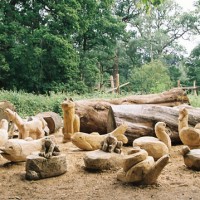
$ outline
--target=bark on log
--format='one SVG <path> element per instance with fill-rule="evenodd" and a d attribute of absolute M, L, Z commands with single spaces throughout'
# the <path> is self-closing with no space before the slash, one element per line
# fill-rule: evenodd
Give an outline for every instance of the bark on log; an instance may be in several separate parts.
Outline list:
<path fill-rule="evenodd" d="M 107 132 L 107 119 L 109 107 L 113 105 L 136 104 L 157 104 L 167 106 L 176 106 L 185 103 L 189 104 L 189 100 L 187 96 L 181 88 L 175 88 L 158 94 L 140 95 L 133 95 L 121 98 L 112 99 L 108 100 L 102 99 L 95 100 L 95 99 L 88 100 L 84 100 L 76 101 L 76 112 L 79 116 L 81 121 L 80 130 L 83 132 L 89 133 L 94 132 L 98 132 L 101 134 L 106 134 Z"/>
<path fill-rule="evenodd" d="M 156 123 L 159 121 L 165 122 L 167 126 L 167 131 L 169 134 L 173 144 L 181 143 L 178 132 L 178 122 L 179 110 L 181 106 L 174 107 L 170 107 L 157 105 L 149 105 L 145 104 L 143 105 L 119 105 L 111 106 L 109 110 L 108 116 L 107 131 L 109 132 L 113 130 L 118 126 L 124 122 L 128 124 L 128 128 L 125 134 L 128 138 L 129 142 L 127 143 L 132 144 L 133 140 L 139 137 L 146 136 L 155 136 L 155 132 L 154 128 Z M 198 123 L 200 123 L 200 108 L 194 108 L 190 106 L 186 105 L 182 105 L 188 107 L 189 117 L 189 126 L 194 126 Z"/>
<path fill-rule="evenodd" d="M 47 125 L 50 131 L 49 134 L 55 133 L 57 131 L 63 126 L 62 117 L 58 114 L 54 112 L 48 111 L 50 112 L 45 112 L 39 113 L 35 116 L 39 116 L 43 118 L 47 123 Z"/>

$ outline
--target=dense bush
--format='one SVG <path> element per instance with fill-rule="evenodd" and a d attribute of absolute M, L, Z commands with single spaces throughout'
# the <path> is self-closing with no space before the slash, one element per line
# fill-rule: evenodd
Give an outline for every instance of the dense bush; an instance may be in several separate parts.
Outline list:
<path fill-rule="evenodd" d="M 189 93 L 188 97 L 190 101 L 191 106 L 195 107 L 199 107 L 200 109 L 200 96 L 197 96 L 190 94 Z"/>
<path fill-rule="evenodd" d="M 105 94 L 97 92 L 97 93 L 83 95 L 81 96 L 76 94 L 70 93 L 56 93 L 52 92 L 51 91 L 49 95 L 38 95 L 30 93 L 26 93 L 22 91 L 19 92 L 13 91 L 0 90 L 0 101 L 4 101 L 5 100 L 9 101 L 15 106 L 16 110 L 20 116 L 24 117 L 31 116 L 35 115 L 41 112 L 52 111 L 57 113 L 61 115 L 62 116 L 61 104 L 64 99 L 64 98 L 69 97 L 73 98 L 74 100 L 78 100 L 88 98 L 113 98 L 120 95 L 114 94 L 116 95 L 113 95 Z"/>
<path fill-rule="evenodd" d="M 31 116 L 41 112 L 50 111 L 52 111 L 61 114 L 62 110 L 61 112 L 60 104 L 65 97 L 65 95 L 63 94 L 55 95 L 57 94 L 51 93 L 50 96 L 44 95 L 35 95 L 30 93 L 20 92 L 16 92 L 1 90 L 0 93 L 0 101 L 6 100 L 11 102 L 15 107 L 20 116 L 24 117 L 27 116 Z"/>
<path fill-rule="evenodd" d="M 155 60 L 151 62 L 147 64 L 146 64 L 139 68 L 135 68 L 132 72 L 130 81 L 133 89 L 134 87 L 135 89 L 133 90 L 138 91 L 142 91 L 148 93 L 158 93 L 171 88 L 172 84 L 170 79 L 168 70 L 166 66 L 159 60 Z"/>

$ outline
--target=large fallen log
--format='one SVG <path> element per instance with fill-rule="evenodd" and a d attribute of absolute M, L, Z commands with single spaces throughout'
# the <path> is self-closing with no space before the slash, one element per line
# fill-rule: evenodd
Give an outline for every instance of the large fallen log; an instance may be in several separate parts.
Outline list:
<path fill-rule="evenodd" d="M 179 110 L 181 106 L 174 107 L 170 107 L 158 105 L 150 105 L 144 104 L 142 105 L 118 105 L 110 106 L 108 116 L 107 131 L 109 132 L 113 130 L 118 126 L 124 122 L 128 124 L 128 128 L 125 134 L 128 138 L 130 144 L 132 144 L 133 140 L 140 137 L 145 136 L 155 136 L 155 132 L 154 128 L 156 123 L 159 121 L 165 122 L 167 126 L 167 131 L 169 134 L 173 144 L 181 143 L 178 132 L 178 122 Z M 194 108 L 190 106 L 186 105 L 181 105 L 187 107 L 189 114 L 189 126 L 194 126 L 198 123 L 200 123 L 200 108 Z"/>
<path fill-rule="evenodd" d="M 133 95 L 121 98 L 117 98 L 108 100 L 102 99 L 94 100 L 96 99 L 84 100 L 76 101 L 76 112 L 79 116 L 81 121 L 80 130 L 83 132 L 89 133 L 94 132 L 98 132 L 101 134 L 106 134 L 107 132 L 107 119 L 109 107 L 113 105 L 136 104 L 156 104 L 166 106 L 170 106 L 170 107 L 179 105 L 185 103 L 189 104 L 189 100 L 187 96 L 181 88 L 175 88 L 158 94 L 140 95 Z"/>

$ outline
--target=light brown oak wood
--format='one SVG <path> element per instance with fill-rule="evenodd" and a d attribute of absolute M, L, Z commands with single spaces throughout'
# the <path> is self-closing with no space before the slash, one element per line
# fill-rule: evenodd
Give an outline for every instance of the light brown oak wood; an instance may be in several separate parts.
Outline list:
<path fill-rule="evenodd" d="M 200 109 L 191 107 L 187 105 L 183 105 L 175 107 L 170 107 L 158 105 L 153 105 L 142 104 L 138 105 L 118 105 L 110 106 L 108 117 L 107 130 L 110 131 L 114 130 L 116 127 L 125 122 L 128 126 L 127 130 L 125 134 L 128 138 L 130 144 L 135 139 L 144 136 L 155 136 L 155 132 L 154 128 L 156 123 L 160 121 L 166 123 L 166 131 L 169 135 L 173 144 L 177 143 L 181 143 L 179 136 L 178 129 L 178 123 L 179 111 L 181 107 L 187 107 L 189 114 L 188 122 L 189 126 L 194 126 L 200 122 Z"/>
<path fill-rule="evenodd" d="M 189 104 L 189 100 L 187 96 L 181 88 L 175 88 L 168 91 L 163 92 L 163 93 L 143 95 L 132 95 L 121 98 L 107 99 L 91 99 L 76 101 L 76 114 L 78 114 L 80 118 L 80 131 L 86 133 L 97 132 L 101 134 L 105 134 L 108 133 L 107 128 L 107 121 L 108 113 L 110 106 L 117 105 L 124 105 L 147 104 L 153 104 L 166 106 L 170 107 L 180 105 L 184 103 Z M 152 123 L 152 122 L 145 119 L 143 120 L 147 123 Z"/>

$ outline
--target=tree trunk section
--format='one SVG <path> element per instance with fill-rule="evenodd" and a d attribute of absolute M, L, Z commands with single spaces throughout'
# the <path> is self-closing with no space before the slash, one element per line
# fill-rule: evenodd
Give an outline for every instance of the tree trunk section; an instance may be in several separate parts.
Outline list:
<path fill-rule="evenodd" d="M 146 105 L 118 105 L 110 106 L 108 116 L 107 131 L 109 132 L 113 130 L 118 126 L 124 122 L 128 124 L 128 128 L 125 134 L 128 138 L 129 142 L 127 143 L 132 144 L 133 140 L 140 137 L 145 136 L 155 136 L 155 132 L 154 128 L 156 123 L 160 121 L 165 122 L 167 126 L 167 131 L 170 137 L 173 144 L 181 143 L 178 132 L 178 119 L 180 106 L 174 107 L 170 107 L 158 105 L 150 105 L 144 104 Z M 189 126 L 194 127 L 198 123 L 200 123 L 200 109 L 195 108 L 185 105 L 181 105 L 183 106 L 187 106 L 189 114 Z"/>
<path fill-rule="evenodd" d="M 76 101 L 76 114 L 78 114 L 79 115 L 81 124 L 80 125 L 80 130 L 83 132 L 89 133 L 93 132 L 97 132 L 101 134 L 106 134 L 107 132 L 107 121 L 108 113 L 110 106 L 117 105 L 143 104 L 156 104 L 166 106 L 171 106 L 169 107 L 180 105 L 184 103 L 189 104 L 189 100 L 187 96 L 181 88 L 175 88 L 158 94 L 140 95 L 133 95 L 121 98 L 112 99 L 108 100 L 102 99 L 94 100 L 96 99 L 84 100 Z"/>
<path fill-rule="evenodd" d="M 47 112 L 42 112 L 37 114 L 36 116 L 42 117 L 47 123 L 47 125 L 49 129 L 50 132 L 48 133 L 50 134 L 54 133 L 60 129 L 62 127 L 63 127 L 62 117 L 58 114 L 54 112 L 49 111 Z"/>

